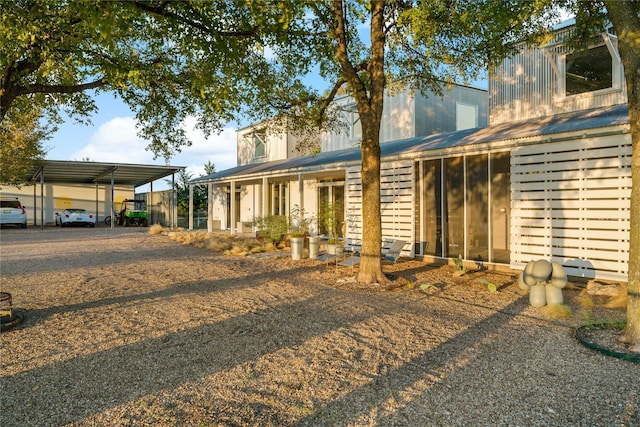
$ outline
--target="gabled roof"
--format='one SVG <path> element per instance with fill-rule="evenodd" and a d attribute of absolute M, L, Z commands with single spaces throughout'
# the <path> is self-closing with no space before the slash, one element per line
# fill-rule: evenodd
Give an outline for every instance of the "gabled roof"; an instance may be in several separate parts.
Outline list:
<path fill-rule="evenodd" d="M 112 173 L 115 185 L 120 185 L 137 187 L 165 177 L 184 169 L 182 166 L 145 165 L 116 163 L 107 163 L 75 161 L 44 160 L 32 168 L 24 177 L 26 182 L 39 182 L 41 177 L 45 183 L 70 184 L 99 184 L 110 185 Z"/>
<path fill-rule="evenodd" d="M 630 124 L 627 104 L 610 107 L 562 114 L 523 121 L 503 123 L 482 128 L 471 129 L 389 142 L 381 144 L 381 157 L 401 156 L 408 154 L 446 149 L 550 135 Z M 303 157 L 239 166 L 189 181 L 193 184 L 215 181 L 222 181 L 235 177 L 245 177 L 251 175 L 266 175 L 277 171 L 294 173 L 325 169 L 330 165 L 336 168 L 358 163 L 361 159 L 360 147 L 326 152 Z"/>

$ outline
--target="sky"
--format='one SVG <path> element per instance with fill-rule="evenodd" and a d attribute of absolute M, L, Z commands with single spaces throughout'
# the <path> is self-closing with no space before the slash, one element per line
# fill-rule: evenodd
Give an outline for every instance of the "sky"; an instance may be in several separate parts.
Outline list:
<path fill-rule="evenodd" d="M 162 157 L 155 159 L 153 153 L 146 150 L 148 142 L 137 136 L 136 123 L 133 112 L 120 100 L 107 93 L 102 93 L 95 98 L 99 111 L 91 117 L 92 124 L 88 126 L 66 120 L 52 137 L 43 144 L 47 151 L 46 160 L 68 160 L 81 161 L 85 159 L 97 162 L 182 166 L 195 177 L 205 174 L 204 165 L 210 160 L 219 171 L 236 166 L 236 125 L 231 124 L 224 128 L 220 134 L 213 134 L 207 139 L 201 131 L 194 128 L 195 120 L 185 122 L 185 127 L 192 146 L 184 148 L 167 162 Z M 163 179 L 154 183 L 154 191 L 167 187 Z M 139 192 L 148 191 L 148 185 L 135 190 Z"/>

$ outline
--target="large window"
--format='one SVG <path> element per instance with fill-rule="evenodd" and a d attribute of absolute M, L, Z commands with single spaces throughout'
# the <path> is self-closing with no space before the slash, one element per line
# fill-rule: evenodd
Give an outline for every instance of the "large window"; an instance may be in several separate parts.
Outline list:
<path fill-rule="evenodd" d="M 473 155 L 423 161 L 419 178 L 422 207 L 420 216 L 423 220 L 416 229 L 419 233 L 417 253 L 439 257 L 454 258 L 460 255 L 465 259 L 509 264 L 510 260 L 510 152 Z"/>
<path fill-rule="evenodd" d="M 286 180 L 282 182 L 275 182 L 270 184 L 269 189 L 270 202 L 269 211 L 271 215 L 282 215 L 286 216 L 289 215 L 289 201 L 288 197 L 289 189 L 289 184 Z"/>
<path fill-rule="evenodd" d="M 429 160 L 424 162 L 424 174 L 422 182 L 422 195 L 424 202 L 424 216 L 425 220 L 424 227 L 425 241 L 422 247 L 426 248 L 425 254 L 437 256 L 443 256 L 443 250 L 442 209 L 442 162 L 439 158 L 438 160 Z"/>
<path fill-rule="evenodd" d="M 488 155 L 482 153 L 481 155 L 469 156 L 466 159 L 466 223 L 467 243 L 466 258 L 470 259 L 487 261 L 489 257 L 488 228 L 489 222 L 488 218 L 489 214 L 489 208 Z"/>
<path fill-rule="evenodd" d="M 605 89 L 613 88 L 613 61 L 609 49 L 605 44 L 585 51 L 581 51 L 566 55 L 565 60 L 565 96 L 573 95 Z"/>

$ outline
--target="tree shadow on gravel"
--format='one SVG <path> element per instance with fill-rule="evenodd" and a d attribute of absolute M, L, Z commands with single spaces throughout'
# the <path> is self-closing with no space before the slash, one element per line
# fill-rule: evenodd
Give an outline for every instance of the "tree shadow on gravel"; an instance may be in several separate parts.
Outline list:
<path fill-rule="evenodd" d="M 112 306 L 116 307 L 133 303 L 139 303 L 159 299 L 169 299 L 176 296 L 194 294 L 207 293 L 213 296 L 217 293 L 221 293 L 231 290 L 240 290 L 255 287 L 257 282 L 270 279 L 274 273 L 269 271 L 257 274 L 214 280 L 210 279 L 174 284 L 166 288 L 138 294 L 118 296 L 103 298 L 97 300 L 30 310 L 22 310 L 25 316 L 25 320 L 15 329 L 23 329 L 41 324 L 54 315 L 65 314 L 90 309 Z M 287 270 L 287 273 L 294 277 L 316 269 L 313 265 Z"/>
<path fill-rule="evenodd" d="M 273 306 L 203 326 L 173 333 L 89 355 L 84 355 L 13 375 L 0 378 L 0 403 L 3 425 L 44 425 L 43 421 L 51 425 L 61 425 L 77 421 L 149 394 L 157 393 L 252 360 L 286 347 L 297 347 L 310 339 L 370 318 L 377 313 L 362 300 L 359 309 L 343 310 L 344 306 L 352 307 L 352 295 L 325 289 L 304 300 Z M 25 400 L 24 396 L 23 390 L 32 390 Z M 63 412 L 56 412 L 54 408 L 65 408 Z M 151 384 L 142 389 L 138 384 Z M 102 367 L 117 366 L 115 370 Z"/>
<path fill-rule="evenodd" d="M 384 403 L 406 389 L 410 388 L 417 379 L 430 375 L 438 376 L 456 356 L 466 351 L 525 311 L 528 305 L 527 298 L 523 297 L 510 304 L 504 311 L 494 313 L 480 321 L 471 325 L 453 338 L 432 349 L 425 352 L 385 375 L 381 375 L 373 379 L 370 383 L 351 392 L 339 399 L 323 406 L 309 415 L 293 424 L 298 427 L 307 426 L 334 425 L 339 418 L 340 425 L 356 425 L 359 418 L 368 414 L 378 412 L 375 408 L 381 408 Z M 391 420 L 380 416 L 376 420 L 376 425 L 397 425 Z"/>

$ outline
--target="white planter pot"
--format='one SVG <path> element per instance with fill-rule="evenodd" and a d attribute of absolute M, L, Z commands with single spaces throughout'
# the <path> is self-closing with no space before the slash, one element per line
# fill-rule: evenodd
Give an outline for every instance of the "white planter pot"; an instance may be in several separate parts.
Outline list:
<path fill-rule="evenodd" d="M 344 247 L 340 244 L 327 244 L 327 253 L 331 255 L 342 255 L 344 252 Z"/>
<path fill-rule="evenodd" d="M 311 236 L 307 239 L 309 239 L 309 258 L 312 259 L 316 259 L 319 255 L 319 250 L 321 238 L 320 236 Z"/>
<path fill-rule="evenodd" d="M 302 237 L 291 237 L 290 239 L 291 251 L 291 255 L 293 260 L 299 260 L 302 258 L 304 246 L 304 238 Z"/>

